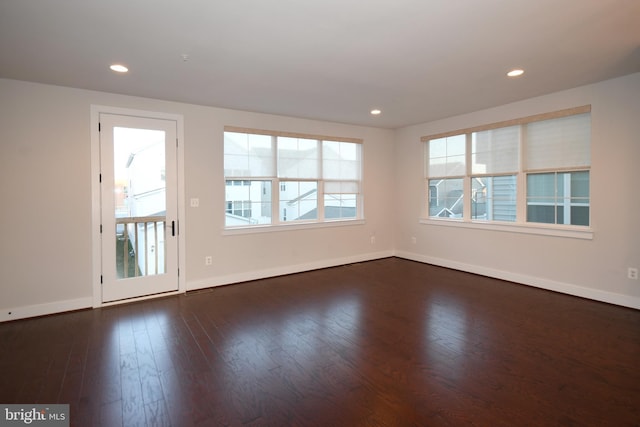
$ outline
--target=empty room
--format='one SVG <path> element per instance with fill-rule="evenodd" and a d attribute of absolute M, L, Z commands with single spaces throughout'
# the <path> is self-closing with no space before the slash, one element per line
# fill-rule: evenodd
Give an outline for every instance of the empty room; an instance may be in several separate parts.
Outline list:
<path fill-rule="evenodd" d="M 154 1 L 7 0 L 0 2 L 0 184 L 2 192 L 0 255 L 0 425 L 156 426 L 640 426 L 640 279 L 640 2 L 632 0 L 280 1 Z"/>

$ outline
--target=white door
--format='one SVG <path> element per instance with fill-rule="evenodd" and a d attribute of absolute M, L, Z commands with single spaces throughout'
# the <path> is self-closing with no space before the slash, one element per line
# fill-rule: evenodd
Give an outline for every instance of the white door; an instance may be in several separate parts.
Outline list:
<path fill-rule="evenodd" d="M 170 120 L 100 113 L 99 119 L 101 210 L 101 268 L 102 302 L 109 302 L 174 291 L 178 290 L 177 155 L 177 122 Z"/>

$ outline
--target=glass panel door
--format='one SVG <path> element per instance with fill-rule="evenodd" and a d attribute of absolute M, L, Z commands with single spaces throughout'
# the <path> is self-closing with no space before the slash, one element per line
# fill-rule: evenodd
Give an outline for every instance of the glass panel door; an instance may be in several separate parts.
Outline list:
<path fill-rule="evenodd" d="M 176 204 L 176 168 L 175 143 L 176 125 L 174 121 L 105 114 L 101 114 L 100 120 L 101 126 L 100 136 L 102 181 L 102 240 L 103 302 L 112 301 L 177 290 L 178 286 L 177 271 Z"/>

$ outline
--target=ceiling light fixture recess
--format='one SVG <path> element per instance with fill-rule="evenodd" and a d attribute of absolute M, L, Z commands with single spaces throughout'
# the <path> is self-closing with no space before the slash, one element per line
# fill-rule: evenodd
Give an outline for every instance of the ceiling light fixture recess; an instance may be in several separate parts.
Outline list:
<path fill-rule="evenodd" d="M 124 73 L 128 72 L 128 68 L 126 66 L 119 64 L 114 64 L 110 66 L 110 68 L 111 70 L 119 73 Z"/>
<path fill-rule="evenodd" d="M 513 69 L 508 72 L 507 75 L 509 77 L 518 77 L 523 75 L 525 70 L 521 69 L 516 68 L 518 69 Z"/>
<path fill-rule="evenodd" d="M 370 114 L 376 116 L 381 114 L 383 112 L 379 109 L 372 109 L 370 112 Z"/>

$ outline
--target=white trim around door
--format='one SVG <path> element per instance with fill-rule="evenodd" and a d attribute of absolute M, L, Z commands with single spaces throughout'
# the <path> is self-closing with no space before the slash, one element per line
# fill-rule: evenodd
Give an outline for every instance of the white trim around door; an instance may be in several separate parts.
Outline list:
<path fill-rule="evenodd" d="M 186 292 L 186 283 L 185 240 L 182 230 L 186 229 L 184 222 L 185 216 L 184 171 L 184 121 L 182 115 L 114 107 L 97 105 L 91 105 L 91 183 L 92 205 L 92 276 L 93 304 L 94 308 L 120 303 L 146 299 Z M 177 127 L 176 131 L 177 141 L 177 190 L 178 218 L 177 223 L 178 255 L 178 287 L 177 291 L 128 299 L 107 303 L 103 302 L 101 278 L 102 273 L 101 214 L 101 191 L 100 174 L 101 164 L 99 123 L 101 115 L 109 114 L 141 118 L 168 120 L 175 121 Z"/>

